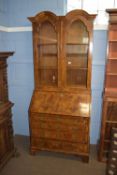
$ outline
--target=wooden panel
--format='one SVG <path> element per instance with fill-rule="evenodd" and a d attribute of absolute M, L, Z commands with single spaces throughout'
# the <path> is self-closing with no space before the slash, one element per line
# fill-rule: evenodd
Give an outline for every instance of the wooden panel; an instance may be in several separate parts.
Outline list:
<path fill-rule="evenodd" d="M 0 106 L 0 168 L 5 164 L 10 157 L 14 154 L 14 150 L 13 135 L 12 121 L 11 116 L 12 116 L 11 113 L 11 108 L 12 104 L 9 102 L 5 103 L 2 103 Z"/>
<path fill-rule="evenodd" d="M 114 60 L 108 60 L 107 69 L 107 74 L 113 75 L 117 75 L 117 59 L 112 59 Z"/>
<path fill-rule="evenodd" d="M 109 33 L 109 41 L 117 41 L 117 29 L 115 30 L 111 30 Z"/>
<path fill-rule="evenodd" d="M 114 75 L 106 75 L 108 76 L 106 80 L 106 84 L 105 87 L 108 88 L 117 88 L 117 80 L 116 82 L 117 78 L 117 75 L 112 76 Z"/>
<path fill-rule="evenodd" d="M 112 128 L 111 138 L 110 145 L 109 156 L 107 166 L 107 172 L 106 170 L 107 174 L 107 175 L 114 174 L 112 175 L 116 174 L 115 175 L 117 174 L 117 128 Z"/>
<path fill-rule="evenodd" d="M 108 154 L 110 147 L 111 131 L 113 127 L 116 127 L 117 129 L 117 99 L 115 95 L 114 98 L 112 93 L 111 91 L 109 98 L 105 93 L 103 107 L 102 120 L 102 124 L 100 136 L 100 146 L 99 153 L 98 157 L 100 161 L 107 161 L 108 157 Z"/>
<path fill-rule="evenodd" d="M 116 50 L 117 46 L 117 42 L 110 42 L 109 47 L 109 58 L 117 58 L 117 48 Z"/>
<path fill-rule="evenodd" d="M 106 124 L 105 133 L 105 139 L 110 140 L 111 138 L 111 131 L 113 127 L 117 128 L 117 123 L 108 123 Z"/>
<path fill-rule="evenodd" d="M 10 102 L 9 101 L 8 94 L 8 90 L 7 73 L 7 58 L 12 55 L 13 55 L 13 52 L 0 52 L 0 169 L 5 165 L 8 160 L 8 159 L 12 157 L 15 151 L 14 147 L 13 136 L 13 132 L 12 121 L 11 117 L 12 117 L 11 111 L 11 107 L 14 105 Z"/>
<path fill-rule="evenodd" d="M 13 52 L 0 52 L 0 101 L 4 101 L 4 102 L 8 101 L 8 89 L 7 74 L 7 58 L 12 55 L 13 55 Z"/>
<path fill-rule="evenodd" d="M 117 122 L 117 102 L 110 102 L 108 103 L 107 114 L 107 119 L 108 121 L 112 121 Z"/>

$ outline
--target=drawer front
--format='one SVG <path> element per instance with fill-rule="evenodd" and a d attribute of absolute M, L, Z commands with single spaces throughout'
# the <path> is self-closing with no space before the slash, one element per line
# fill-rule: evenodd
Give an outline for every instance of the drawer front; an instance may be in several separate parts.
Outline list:
<path fill-rule="evenodd" d="M 44 139 L 32 138 L 31 141 L 31 147 L 35 149 L 35 148 L 41 150 L 47 150 L 60 152 L 71 153 L 88 153 L 89 151 L 89 145 L 87 144 L 82 144 L 66 142 L 55 140 L 57 141 L 49 139 Z"/>
<path fill-rule="evenodd" d="M 113 127 L 116 128 L 117 128 L 117 123 L 107 123 L 105 129 L 105 138 L 106 140 L 110 140 L 111 138 L 111 131 Z"/>
<path fill-rule="evenodd" d="M 62 116 L 42 114 L 33 114 L 30 118 L 31 132 L 32 136 L 40 138 L 53 139 L 61 140 L 66 141 L 78 142 L 87 143 L 89 139 L 89 120 L 88 118 L 76 117 L 66 116 Z"/>

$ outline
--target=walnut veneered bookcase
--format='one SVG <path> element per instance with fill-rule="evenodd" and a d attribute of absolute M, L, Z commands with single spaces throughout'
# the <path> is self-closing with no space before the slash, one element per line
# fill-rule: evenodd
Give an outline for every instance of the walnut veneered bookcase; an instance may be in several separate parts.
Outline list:
<path fill-rule="evenodd" d="M 30 139 L 30 150 L 32 154 L 40 150 L 44 150 L 74 154 L 78 155 L 82 157 L 84 161 L 88 161 L 89 157 L 89 136 L 90 116 L 91 94 L 91 79 L 92 43 L 92 39 L 93 21 L 96 15 L 90 15 L 86 12 L 82 10 L 75 10 L 70 12 L 65 16 L 57 16 L 51 12 L 45 11 L 38 14 L 34 17 L 29 17 L 29 19 L 32 23 L 33 31 L 33 38 L 34 60 L 34 68 L 35 86 L 29 110 Z"/>
<path fill-rule="evenodd" d="M 8 57 L 12 56 L 13 54 L 13 52 L 0 52 L 0 170 L 3 167 L 10 157 L 14 155 L 15 151 L 14 147 L 13 134 L 12 117 L 11 109 L 13 105 L 13 103 L 9 101 L 8 94 L 8 90 L 7 73 L 7 61 Z"/>
<path fill-rule="evenodd" d="M 101 161 L 106 161 L 108 157 L 109 147 L 110 149 L 111 131 L 112 127 L 116 127 L 117 129 L 117 9 L 108 9 L 106 10 L 109 15 L 109 19 L 108 36 L 108 55 L 106 67 L 105 76 L 105 81 L 104 92 L 103 101 L 102 120 L 101 130 L 100 137 L 99 150 L 98 159 Z"/>

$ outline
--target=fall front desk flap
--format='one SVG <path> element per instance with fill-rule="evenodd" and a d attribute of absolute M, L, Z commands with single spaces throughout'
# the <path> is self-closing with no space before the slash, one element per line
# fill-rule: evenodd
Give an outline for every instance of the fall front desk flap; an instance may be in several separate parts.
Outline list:
<path fill-rule="evenodd" d="M 35 91 L 33 95 L 32 100 L 30 107 L 30 112 L 47 113 L 52 114 L 67 115 L 78 116 L 89 117 L 90 115 L 90 105 L 91 101 L 90 96 L 89 94 L 80 95 L 75 93 L 71 93 L 53 92 L 47 93 L 49 92 L 41 92 Z"/>

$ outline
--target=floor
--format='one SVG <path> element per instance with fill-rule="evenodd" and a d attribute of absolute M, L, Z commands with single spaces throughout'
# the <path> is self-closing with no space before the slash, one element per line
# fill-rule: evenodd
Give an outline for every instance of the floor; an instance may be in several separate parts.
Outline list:
<path fill-rule="evenodd" d="M 87 163 L 83 163 L 77 156 L 66 155 L 57 153 L 47 152 L 40 152 L 33 156 L 29 154 L 29 138 L 24 136 L 20 136 L 18 135 L 16 136 L 15 137 L 15 143 L 17 150 L 18 153 L 16 157 L 10 159 L 10 160 L 2 170 L 0 173 L 0 175 L 105 175 L 105 164 L 97 161 L 96 152 L 96 146 L 91 146 L 90 160 L 88 164 Z"/>

